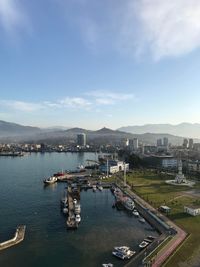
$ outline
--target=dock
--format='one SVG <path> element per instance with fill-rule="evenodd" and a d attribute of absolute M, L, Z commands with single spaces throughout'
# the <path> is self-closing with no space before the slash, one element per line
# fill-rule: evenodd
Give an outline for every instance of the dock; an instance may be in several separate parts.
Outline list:
<path fill-rule="evenodd" d="M 68 210 L 68 216 L 66 224 L 68 229 L 76 229 L 78 228 L 78 224 L 75 219 L 74 201 L 75 198 L 78 203 L 80 202 L 80 190 L 78 189 L 77 191 L 73 191 L 71 186 L 69 185 L 67 188 L 67 194 Z"/>
<path fill-rule="evenodd" d="M 5 241 L 1 243 L 0 244 L 0 250 L 3 250 L 10 247 L 15 245 L 23 241 L 24 239 L 26 227 L 25 225 L 19 225 L 16 230 L 14 237 L 12 239 Z"/>

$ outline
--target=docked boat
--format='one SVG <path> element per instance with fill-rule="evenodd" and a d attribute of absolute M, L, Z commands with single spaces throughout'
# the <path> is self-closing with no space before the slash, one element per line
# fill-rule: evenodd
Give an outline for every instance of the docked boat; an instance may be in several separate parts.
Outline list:
<path fill-rule="evenodd" d="M 99 191 L 102 191 L 103 189 L 103 187 L 102 186 L 98 186 Z"/>
<path fill-rule="evenodd" d="M 137 210 L 133 210 L 132 214 L 136 217 L 139 217 L 139 212 Z"/>
<path fill-rule="evenodd" d="M 126 197 L 123 202 L 125 208 L 130 211 L 133 211 L 135 207 L 135 204 L 134 203 L 130 198 Z"/>
<path fill-rule="evenodd" d="M 75 218 L 76 223 L 80 223 L 81 221 L 81 217 L 78 213 Z"/>
<path fill-rule="evenodd" d="M 148 242 L 144 241 L 142 241 L 139 245 L 139 246 L 141 249 L 145 248 L 150 244 Z"/>
<path fill-rule="evenodd" d="M 153 240 L 157 238 L 154 236 L 149 235 L 147 238 L 153 241 Z"/>
<path fill-rule="evenodd" d="M 144 218 L 140 218 L 139 221 L 139 222 L 144 223 L 145 223 L 145 219 Z"/>
<path fill-rule="evenodd" d="M 67 214 L 68 213 L 68 209 L 69 208 L 65 207 L 63 209 L 63 214 Z"/>
<path fill-rule="evenodd" d="M 114 247 L 114 250 L 122 253 L 127 253 L 130 249 L 130 247 L 124 246 L 117 246 L 119 247 Z"/>
<path fill-rule="evenodd" d="M 111 267 L 115 266 L 111 263 L 105 263 L 101 265 L 104 267 Z"/>
<path fill-rule="evenodd" d="M 81 208 L 80 204 L 75 204 L 74 206 L 74 210 L 75 214 L 80 214 L 81 212 Z"/>
<path fill-rule="evenodd" d="M 92 186 L 93 192 L 96 192 L 97 188 L 96 185 L 94 185 Z"/>
<path fill-rule="evenodd" d="M 126 258 L 126 255 L 124 253 L 116 251 L 113 251 L 112 254 L 117 257 L 123 260 L 127 259 Z"/>
<path fill-rule="evenodd" d="M 50 177 L 45 179 L 44 182 L 46 184 L 52 184 L 56 182 L 57 182 L 57 177 L 53 176 Z"/>

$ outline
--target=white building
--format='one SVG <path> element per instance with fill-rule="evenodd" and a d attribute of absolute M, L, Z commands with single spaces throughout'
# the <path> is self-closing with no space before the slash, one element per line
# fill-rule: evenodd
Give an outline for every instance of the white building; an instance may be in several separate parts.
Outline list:
<path fill-rule="evenodd" d="M 107 173 L 107 171 L 108 169 L 108 173 L 114 174 L 115 173 L 116 173 L 120 171 L 125 171 L 123 170 L 129 171 L 129 164 L 122 161 L 110 160 L 108 160 L 108 162 L 99 166 L 99 170 L 102 172 Z"/>
<path fill-rule="evenodd" d="M 179 160 L 178 163 L 178 173 L 175 178 L 175 182 L 179 184 L 184 183 L 186 183 L 186 179 L 183 173 L 182 172 L 182 160 Z"/>
<path fill-rule="evenodd" d="M 184 206 L 184 211 L 189 214 L 193 216 L 195 216 L 200 215 L 200 207 L 198 206 Z"/>

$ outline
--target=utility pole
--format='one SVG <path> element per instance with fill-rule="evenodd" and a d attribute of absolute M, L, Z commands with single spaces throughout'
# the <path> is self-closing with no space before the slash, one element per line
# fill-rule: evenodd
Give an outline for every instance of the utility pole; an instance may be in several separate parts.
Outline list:
<path fill-rule="evenodd" d="M 126 187 L 126 165 L 124 161 L 124 187 Z"/>
<path fill-rule="evenodd" d="M 108 177 L 108 172 L 109 174 L 108 165 L 108 157 L 107 160 L 107 179 Z"/>

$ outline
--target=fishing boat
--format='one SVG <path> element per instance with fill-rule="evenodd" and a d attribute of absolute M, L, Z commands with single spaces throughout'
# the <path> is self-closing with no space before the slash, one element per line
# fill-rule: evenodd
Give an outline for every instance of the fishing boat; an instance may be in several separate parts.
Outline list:
<path fill-rule="evenodd" d="M 115 266 L 111 263 L 105 263 L 101 265 L 104 267 L 111 267 Z"/>
<path fill-rule="evenodd" d="M 52 184 L 56 182 L 57 182 L 57 177 L 53 176 L 50 177 L 43 180 L 45 181 L 42 181 L 46 184 Z"/>

